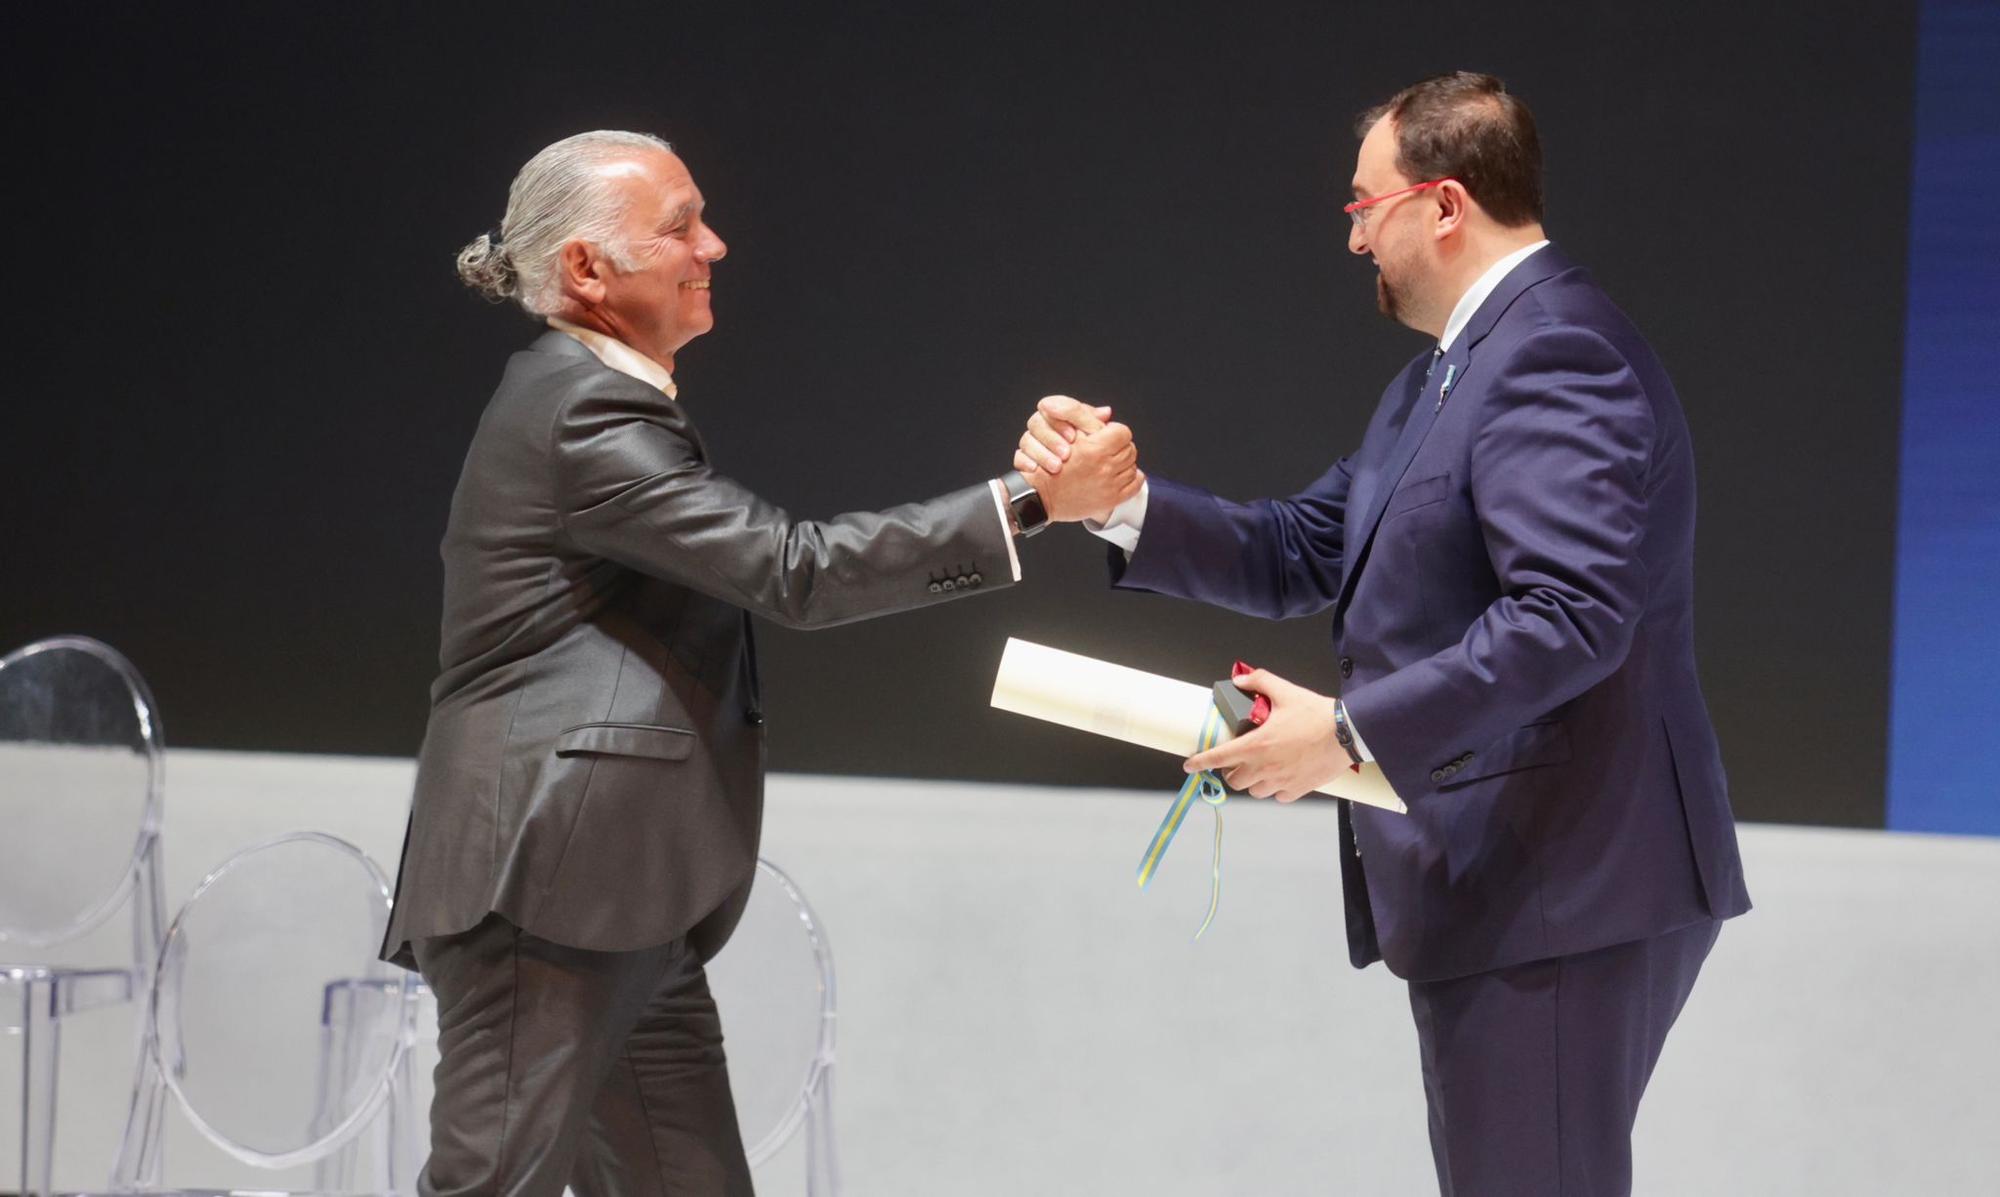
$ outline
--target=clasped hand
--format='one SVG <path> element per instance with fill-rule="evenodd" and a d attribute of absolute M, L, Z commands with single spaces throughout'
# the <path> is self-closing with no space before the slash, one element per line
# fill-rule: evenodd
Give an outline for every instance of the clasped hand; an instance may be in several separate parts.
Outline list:
<path fill-rule="evenodd" d="M 1051 396 L 1041 399 L 1014 456 L 1014 465 L 1038 491 L 1051 521 L 1103 520 L 1121 503 L 1138 494 L 1146 478 L 1137 466 L 1137 452 L 1129 426 L 1111 422 L 1111 407 L 1092 407 L 1067 396 Z"/>
<path fill-rule="evenodd" d="M 1128 426 L 1111 422 L 1111 407 L 1090 407 L 1066 395 L 1042 398 L 1015 452 L 1014 465 L 1037 489 L 1052 521 L 1104 520 L 1118 504 L 1137 494 L 1145 481 Z M 1335 699 L 1320 695 L 1264 670 L 1254 670 L 1233 680 L 1243 690 L 1270 698 L 1273 712 L 1261 727 L 1183 762 L 1186 772 L 1217 771 L 1233 790 L 1290 803 L 1329 780 L 1350 763 L 1336 736 Z"/>

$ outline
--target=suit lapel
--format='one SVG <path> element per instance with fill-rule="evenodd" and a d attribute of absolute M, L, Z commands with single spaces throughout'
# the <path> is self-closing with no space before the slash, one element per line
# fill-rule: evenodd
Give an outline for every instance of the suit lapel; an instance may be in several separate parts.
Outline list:
<path fill-rule="evenodd" d="M 1469 355 L 1466 340 L 1462 338 L 1438 363 L 1427 379 L 1422 377 L 1410 411 L 1393 446 L 1379 469 L 1373 472 L 1375 481 L 1368 495 L 1361 522 L 1353 528 L 1357 542 L 1365 545 L 1370 541 L 1390 496 L 1413 460 L 1436 419 L 1446 383 L 1455 388 L 1464 374 Z"/>
<path fill-rule="evenodd" d="M 1363 517 L 1381 491 L 1382 471 L 1413 417 L 1426 383 L 1425 357 L 1413 362 L 1385 395 L 1384 403 L 1393 402 L 1397 407 L 1380 430 L 1371 430 L 1370 439 L 1365 441 L 1357 461 L 1355 481 L 1349 499 L 1345 529 L 1347 543 L 1357 545 L 1365 541 Z M 1386 453 L 1375 447 L 1385 442 L 1391 447 Z"/>

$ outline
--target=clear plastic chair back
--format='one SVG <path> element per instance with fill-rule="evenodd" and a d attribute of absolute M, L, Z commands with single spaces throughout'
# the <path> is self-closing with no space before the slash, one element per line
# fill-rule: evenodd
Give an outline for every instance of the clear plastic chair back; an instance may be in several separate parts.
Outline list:
<path fill-rule="evenodd" d="M 708 966 L 709 981 L 723 1024 L 729 1071 L 741 1130 L 751 1163 L 760 1164 L 778 1151 L 826 1098 L 826 1074 L 832 1062 L 835 1001 L 831 956 L 821 927 L 799 891 L 782 871 L 760 859 L 748 907 L 730 941 Z"/>
<path fill-rule="evenodd" d="M 390 910 L 391 890 L 379 869 L 358 849 L 333 837 L 302 831 L 238 853 L 204 880 L 170 926 L 153 995 L 153 1060 L 192 1122 L 217 1145 L 245 1162 L 276 1169 L 320 1158 L 350 1139 L 380 1107 L 406 1046 L 408 974 L 375 959 Z"/>
<path fill-rule="evenodd" d="M 140 861 L 159 825 L 161 758 L 159 731 L 149 691 L 133 667 L 109 646 L 81 637 L 61 637 L 26 646 L 0 659 L 0 827 L 0 944 L 53 945 L 78 937 L 106 918 L 129 895 Z"/>

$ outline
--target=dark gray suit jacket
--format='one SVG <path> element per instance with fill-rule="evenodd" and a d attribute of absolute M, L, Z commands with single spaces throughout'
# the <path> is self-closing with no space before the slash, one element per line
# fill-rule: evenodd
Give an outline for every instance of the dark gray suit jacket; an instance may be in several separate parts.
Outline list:
<path fill-rule="evenodd" d="M 726 941 L 749 890 L 760 832 L 764 742 L 748 616 L 755 614 L 792 628 L 822 627 L 916 607 L 1011 583 L 1006 532 L 987 483 L 921 503 L 818 522 L 798 521 L 713 469 L 685 409 L 645 383 L 608 368 L 571 336 L 551 331 L 512 357 L 468 451 L 442 546 L 445 583 L 440 657 L 384 956 L 411 967 L 410 940 L 467 930 L 495 911 L 536 936 L 577 948 L 630 951 L 687 936 L 705 958 Z"/>

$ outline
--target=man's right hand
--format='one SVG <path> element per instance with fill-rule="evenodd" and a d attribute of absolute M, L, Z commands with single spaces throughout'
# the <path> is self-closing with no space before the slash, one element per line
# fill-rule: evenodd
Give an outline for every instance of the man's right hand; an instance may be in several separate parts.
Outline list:
<path fill-rule="evenodd" d="M 1038 491 L 1051 521 L 1104 520 L 1116 506 L 1137 494 L 1145 482 L 1129 427 L 1110 421 L 1110 407 L 1092 407 L 1067 396 L 1048 396 L 1040 401 L 1015 454 L 1014 465 Z"/>

